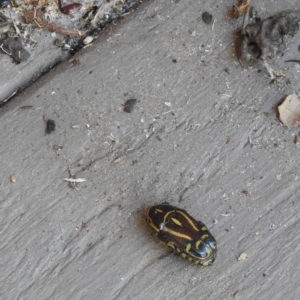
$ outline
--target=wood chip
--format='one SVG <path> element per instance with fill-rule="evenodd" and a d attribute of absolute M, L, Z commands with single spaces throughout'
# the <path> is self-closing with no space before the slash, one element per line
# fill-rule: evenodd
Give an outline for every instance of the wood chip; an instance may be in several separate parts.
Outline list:
<path fill-rule="evenodd" d="M 230 20 L 234 18 L 237 19 L 240 15 L 245 14 L 250 4 L 250 0 L 238 0 L 238 1 L 237 5 L 233 5 L 229 10 L 227 15 Z"/>

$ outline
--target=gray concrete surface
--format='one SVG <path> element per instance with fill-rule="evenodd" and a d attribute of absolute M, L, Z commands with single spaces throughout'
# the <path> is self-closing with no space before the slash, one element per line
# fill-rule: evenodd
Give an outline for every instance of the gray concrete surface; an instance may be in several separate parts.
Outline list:
<path fill-rule="evenodd" d="M 299 215 L 299 144 L 294 143 L 295 136 L 299 135 L 299 128 L 288 129 L 279 122 L 275 108 L 284 94 L 299 90 L 299 65 L 289 64 L 286 77 L 272 87 L 264 69 L 259 73 L 253 68 L 244 70 L 231 58 L 232 30 L 235 25 L 225 21 L 225 10 L 232 2 L 182 1 L 150 1 L 141 6 L 115 26 L 108 27 L 97 42 L 77 55 L 78 63 L 73 65 L 66 61 L 33 84 L 1 110 L 1 206 L 0 299 L 284 299 L 298 299 L 300 270 Z M 214 266 L 206 268 L 197 267 L 169 252 L 144 224 L 141 212 L 147 207 L 165 201 L 185 209 L 208 226 L 218 243 L 218 256 Z M 276 1 L 265 1 L 257 4 L 263 17 L 288 6 L 286 2 L 275 8 Z M 43 115 L 56 121 L 56 131 L 46 136 Z M 130 114 L 123 111 L 122 103 L 134 97 L 138 102 Z M 72 175 L 88 180 L 73 187 L 62 179 L 70 177 L 68 169 Z M 203 23 L 200 16 L 205 9 L 214 15 L 214 23 L 209 26 Z M 249 256 L 241 262 L 236 259 L 244 251 Z M 299 46 L 298 34 L 288 47 Z M 10 182 L 10 175 L 15 175 L 16 183 Z M 298 6 L 295 0 L 289 8 Z"/>

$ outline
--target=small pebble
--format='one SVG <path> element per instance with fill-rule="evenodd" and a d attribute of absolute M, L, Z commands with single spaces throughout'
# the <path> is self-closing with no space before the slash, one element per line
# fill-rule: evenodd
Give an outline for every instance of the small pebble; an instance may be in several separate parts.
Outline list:
<path fill-rule="evenodd" d="M 89 44 L 93 41 L 93 37 L 92 36 L 88 36 L 83 40 L 83 44 L 85 45 Z"/>
<path fill-rule="evenodd" d="M 16 177 L 12 175 L 10 177 L 10 181 L 14 183 L 16 182 Z"/>
<path fill-rule="evenodd" d="M 208 25 L 210 25 L 212 22 L 212 15 L 207 12 L 204 12 L 202 15 L 202 20 Z"/>
<path fill-rule="evenodd" d="M 55 129 L 56 125 L 54 121 L 49 119 L 46 121 L 46 127 L 45 131 L 47 135 L 48 134 L 52 133 Z"/>
<path fill-rule="evenodd" d="M 243 252 L 244 253 L 241 253 L 237 259 L 239 260 L 237 261 L 245 260 L 247 257 L 247 253 Z"/>
<path fill-rule="evenodd" d="M 137 101 L 137 99 L 129 99 L 123 104 L 123 108 L 124 112 L 131 113 Z"/>

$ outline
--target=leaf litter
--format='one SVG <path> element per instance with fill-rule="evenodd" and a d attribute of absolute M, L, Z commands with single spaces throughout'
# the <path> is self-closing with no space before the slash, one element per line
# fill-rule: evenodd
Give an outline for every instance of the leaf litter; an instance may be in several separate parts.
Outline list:
<path fill-rule="evenodd" d="M 238 5 L 228 11 L 229 19 L 237 18 L 241 15 L 243 15 L 243 21 L 242 26 L 235 31 L 235 38 L 234 49 L 235 55 L 242 67 L 245 67 L 247 61 L 258 61 L 266 68 L 272 80 L 286 74 L 280 70 L 275 70 L 268 61 L 273 58 L 276 54 L 285 52 L 286 46 L 286 37 L 295 35 L 299 29 L 300 15 L 300 10 L 289 10 L 278 13 L 263 20 L 260 19 L 254 7 L 250 6 L 250 0 L 246 1 L 240 1 Z M 236 11 L 236 13 L 232 13 L 232 11 Z"/>
<path fill-rule="evenodd" d="M 299 30 L 300 16 L 300 9 L 290 10 L 286 10 L 273 15 L 264 19 L 260 19 L 257 12 L 251 4 L 251 0 L 238 0 L 236 5 L 233 5 L 228 11 L 227 16 L 230 21 L 237 19 L 241 16 L 243 17 L 242 25 L 234 31 L 235 40 L 234 43 L 234 55 L 244 69 L 251 63 L 258 62 L 266 69 L 272 79 L 271 84 L 278 83 L 276 78 L 286 76 L 286 72 L 282 70 L 272 67 L 269 61 L 278 54 L 284 54 L 286 47 L 287 37 L 294 37 Z M 294 93 L 284 97 L 282 104 L 278 106 L 279 118 L 282 123 L 289 128 L 299 125 L 300 119 L 300 96 Z M 289 59 L 284 62 L 300 63 L 299 59 Z"/>
<path fill-rule="evenodd" d="M 1 1 L 0 24 L 0 53 L 10 56 L 17 65 L 27 60 L 31 53 L 38 45 L 40 41 L 36 41 L 34 37 L 40 35 L 42 30 L 52 31 L 60 34 L 54 43 L 63 50 L 71 53 L 85 46 L 86 42 L 91 43 L 93 39 L 97 37 L 97 33 L 108 23 L 122 15 L 138 2 L 138 0 L 121 0 L 99 1 L 99 3 L 86 1 L 80 1 L 81 3 L 58 0 L 9 0 L 5 1 Z"/>

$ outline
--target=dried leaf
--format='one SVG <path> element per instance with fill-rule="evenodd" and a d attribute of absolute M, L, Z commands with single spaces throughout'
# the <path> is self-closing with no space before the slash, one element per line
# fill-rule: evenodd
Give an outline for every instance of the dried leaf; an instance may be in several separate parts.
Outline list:
<path fill-rule="evenodd" d="M 294 93 L 285 97 L 282 104 L 278 106 L 279 116 L 280 121 L 289 128 L 296 126 L 300 121 L 300 96 L 295 93 Z"/>
<path fill-rule="evenodd" d="M 227 15 L 230 20 L 235 18 L 236 20 L 240 15 L 245 14 L 250 4 L 250 0 L 239 0 L 237 5 L 233 5 L 229 10 L 227 14 Z"/>

